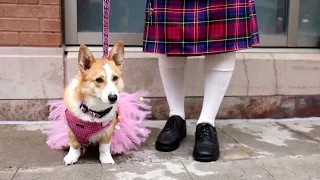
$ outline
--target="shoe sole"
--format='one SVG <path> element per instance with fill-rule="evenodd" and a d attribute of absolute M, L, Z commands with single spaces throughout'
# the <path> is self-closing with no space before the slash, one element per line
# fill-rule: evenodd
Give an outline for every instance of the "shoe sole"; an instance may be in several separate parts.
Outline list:
<path fill-rule="evenodd" d="M 197 156 L 193 155 L 195 161 L 202 162 L 210 162 L 217 161 L 218 160 L 220 155 L 216 156 L 209 156 L 211 157 L 207 156 L 201 157 L 202 156 Z"/>
<path fill-rule="evenodd" d="M 179 148 L 180 144 L 168 146 L 166 146 L 156 143 L 155 147 L 156 149 L 157 150 L 163 152 L 170 152 L 175 150 Z"/>
<path fill-rule="evenodd" d="M 156 142 L 155 145 L 155 149 L 162 152 L 169 152 L 174 151 L 179 148 L 180 144 L 184 139 L 186 136 L 185 134 L 180 140 L 180 142 L 178 144 L 174 145 L 169 145 L 171 146 L 166 145 L 162 145 L 162 144 Z"/>

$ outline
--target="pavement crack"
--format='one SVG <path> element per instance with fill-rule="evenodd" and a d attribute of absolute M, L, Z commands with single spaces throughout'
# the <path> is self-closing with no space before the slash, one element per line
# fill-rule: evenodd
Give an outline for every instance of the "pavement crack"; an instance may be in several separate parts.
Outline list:
<path fill-rule="evenodd" d="M 240 144 L 237 140 L 230 135 L 222 129 L 218 127 L 215 128 L 217 128 L 226 135 L 230 138 L 235 142 L 238 144 Z"/>
<path fill-rule="evenodd" d="M 270 173 L 266 167 L 262 166 L 260 167 L 265 170 L 272 178 L 274 180 L 276 180 L 274 176 Z"/>
<path fill-rule="evenodd" d="M 182 165 L 188 174 L 189 178 L 192 180 L 193 180 L 192 176 L 191 175 L 186 167 L 184 163 L 179 160 L 179 161 Z"/>
<path fill-rule="evenodd" d="M 101 163 L 100 165 L 101 169 L 100 176 L 99 180 L 102 180 L 103 169 L 103 165 Z"/>
<path fill-rule="evenodd" d="M 275 92 L 278 96 L 279 92 L 279 88 L 278 77 L 278 71 L 276 67 L 276 61 L 274 56 L 271 52 L 272 59 L 273 57 L 273 63 L 274 61 L 273 65 L 275 66 L 273 66 L 275 73 L 275 83 L 276 81 L 275 85 L 276 87 L 275 88 Z"/>
<path fill-rule="evenodd" d="M 245 62 L 245 59 L 243 59 L 243 64 L 245 68 L 245 72 L 247 81 L 247 90 L 246 94 L 249 95 L 249 91 L 250 83 L 249 79 L 248 70 L 247 66 Z"/>
<path fill-rule="evenodd" d="M 242 178 L 245 176 L 246 172 L 243 168 L 240 168 L 240 170 L 244 173 L 241 175 L 241 179 Z"/>
<path fill-rule="evenodd" d="M 12 180 L 14 179 L 17 173 L 20 168 L 17 168 L 14 174 L 11 179 Z"/>

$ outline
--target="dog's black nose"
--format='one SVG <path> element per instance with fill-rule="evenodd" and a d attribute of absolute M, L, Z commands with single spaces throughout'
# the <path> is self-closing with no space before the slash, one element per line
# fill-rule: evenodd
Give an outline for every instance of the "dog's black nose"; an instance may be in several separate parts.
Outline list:
<path fill-rule="evenodd" d="M 118 96 L 115 94 L 110 94 L 108 97 L 108 98 L 110 102 L 111 103 L 115 103 L 117 100 Z"/>

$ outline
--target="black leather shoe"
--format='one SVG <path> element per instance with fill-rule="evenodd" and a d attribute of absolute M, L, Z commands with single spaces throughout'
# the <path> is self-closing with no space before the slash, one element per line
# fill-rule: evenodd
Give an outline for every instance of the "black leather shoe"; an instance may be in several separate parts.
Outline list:
<path fill-rule="evenodd" d="M 209 162 L 218 160 L 219 156 L 220 156 L 219 145 L 216 128 L 211 125 L 212 124 L 205 123 L 201 123 L 197 125 L 195 135 L 195 144 L 194 148 L 193 153 L 194 160 L 202 162 Z"/>
<path fill-rule="evenodd" d="M 176 150 L 180 145 L 180 141 L 184 138 L 186 137 L 186 122 L 181 117 L 177 116 L 171 116 L 167 121 L 165 125 L 160 134 L 159 134 L 155 143 L 155 148 L 159 151 L 168 152 Z"/>

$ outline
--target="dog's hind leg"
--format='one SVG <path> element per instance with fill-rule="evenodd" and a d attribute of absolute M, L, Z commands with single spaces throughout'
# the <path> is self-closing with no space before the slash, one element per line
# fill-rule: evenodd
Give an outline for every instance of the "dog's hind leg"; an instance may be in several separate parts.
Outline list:
<path fill-rule="evenodd" d="M 69 165 L 73 164 L 77 162 L 81 154 L 81 146 L 79 142 L 76 139 L 74 135 L 71 131 L 72 130 L 68 129 L 69 143 L 70 141 L 70 148 L 68 153 L 64 158 L 64 162 L 66 166 Z"/>

